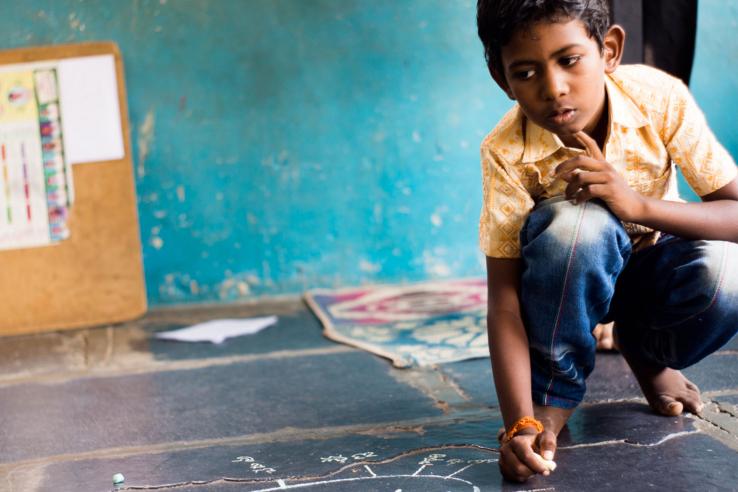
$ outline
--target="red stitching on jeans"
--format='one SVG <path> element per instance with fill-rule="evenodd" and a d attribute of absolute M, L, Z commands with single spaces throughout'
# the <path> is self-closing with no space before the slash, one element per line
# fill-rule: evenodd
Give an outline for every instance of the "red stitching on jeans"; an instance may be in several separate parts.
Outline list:
<path fill-rule="evenodd" d="M 567 288 L 570 270 L 573 259 L 575 255 L 576 249 L 582 222 L 582 217 L 588 204 L 589 203 L 585 202 L 580 212 L 575 233 L 573 239 L 573 245 L 569 257 L 562 290 L 559 308 L 556 319 L 551 341 L 550 349 L 551 357 L 553 357 L 554 345 L 556 335 L 560 324 L 561 314 L 564 304 Z M 554 363 L 552 359 L 550 367 L 551 367 L 551 378 L 544 393 L 544 406 L 548 406 L 549 392 L 554 380 Z"/>

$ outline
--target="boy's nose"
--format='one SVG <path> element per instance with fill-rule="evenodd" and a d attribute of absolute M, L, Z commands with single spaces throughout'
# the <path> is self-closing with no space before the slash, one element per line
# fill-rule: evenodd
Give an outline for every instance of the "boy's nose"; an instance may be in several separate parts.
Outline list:
<path fill-rule="evenodd" d="M 563 75 L 554 71 L 548 71 L 543 78 L 541 90 L 542 92 L 542 97 L 546 100 L 554 100 L 564 95 L 568 94 L 568 86 Z"/>

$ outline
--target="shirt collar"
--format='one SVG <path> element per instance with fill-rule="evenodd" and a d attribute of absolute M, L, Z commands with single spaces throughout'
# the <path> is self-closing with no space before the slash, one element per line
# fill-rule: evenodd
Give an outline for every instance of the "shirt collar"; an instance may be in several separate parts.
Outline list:
<path fill-rule="evenodd" d="M 618 86 L 610 76 L 606 76 L 605 80 L 608 97 L 609 108 L 612 122 L 622 127 L 633 128 L 640 128 L 647 125 L 650 122 L 640 109 L 622 88 Z"/>
<path fill-rule="evenodd" d="M 608 109 L 611 116 L 610 135 L 614 125 L 631 128 L 639 128 L 648 124 L 648 120 L 637 106 L 610 77 L 605 76 L 605 85 L 608 97 Z M 535 124 L 529 119 L 525 117 L 525 142 L 522 162 L 537 162 L 551 155 L 559 149 L 565 146 L 557 135 Z"/>

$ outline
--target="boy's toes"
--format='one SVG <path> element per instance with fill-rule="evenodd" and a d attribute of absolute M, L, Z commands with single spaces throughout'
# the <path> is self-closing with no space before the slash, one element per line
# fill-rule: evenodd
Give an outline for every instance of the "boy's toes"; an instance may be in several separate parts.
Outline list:
<path fill-rule="evenodd" d="M 685 410 L 694 414 L 701 414 L 704 405 L 703 405 L 699 388 L 693 383 L 685 378 L 686 391 L 682 398 L 678 398 L 684 405 Z"/>
<path fill-rule="evenodd" d="M 703 409 L 703 405 L 700 401 L 700 403 L 696 403 L 692 402 L 693 403 L 690 403 L 685 406 L 686 410 L 693 414 L 697 415 L 701 415 Z"/>
<path fill-rule="evenodd" d="M 704 405 L 698 395 L 696 398 L 691 398 L 683 400 L 684 409 L 689 412 L 697 415 L 701 414 Z"/>
<path fill-rule="evenodd" d="M 655 409 L 657 412 L 667 416 L 676 416 L 681 414 L 685 406 L 679 401 L 668 395 L 659 395 L 655 405 Z"/>
<path fill-rule="evenodd" d="M 596 340 L 596 349 L 602 351 L 616 350 L 613 333 L 613 322 L 606 324 L 598 324 L 593 331 L 593 334 Z"/>

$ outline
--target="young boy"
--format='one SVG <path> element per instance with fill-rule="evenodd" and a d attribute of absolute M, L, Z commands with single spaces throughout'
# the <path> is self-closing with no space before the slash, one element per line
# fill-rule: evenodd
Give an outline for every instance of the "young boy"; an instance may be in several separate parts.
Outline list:
<path fill-rule="evenodd" d="M 585 394 L 585 380 L 595 365 L 595 340 L 591 332 L 598 323 L 615 322 L 615 338 L 653 411 L 666 415 L 701 411 L 700 391 L 677 370 L 692 365 L 725 344 L 738 330 L 738 219 L 738 186 L 735 163 L 714 137 L 685 86 L 677 79 L 647 66 L 619 66 L 626 33 L 617 25 L 610 26 L 606 0 L 477 0 L 478 31 L 492 78 L 516 104 L 481 144 L 484 203 L 480 220 L 480 245 L 487 258 L 489 299 L 488 330 L 493 372 L 505 427 L 501 448 L 500 468 L 505 478 L 522 481 L 536 473 L 547 475 L 552 471 L 557 435 Z M 684 203 L 678 197 L 674 165 L 678 165 L 702 203 Z"/>

